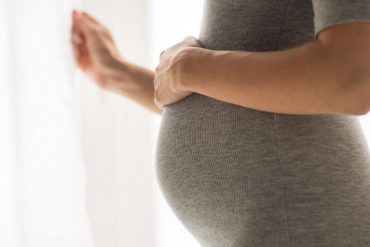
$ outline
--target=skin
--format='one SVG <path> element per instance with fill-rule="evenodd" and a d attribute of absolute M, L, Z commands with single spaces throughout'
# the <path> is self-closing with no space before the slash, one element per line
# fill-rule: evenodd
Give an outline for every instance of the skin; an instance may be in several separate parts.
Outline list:
<path fill-rule="evenodd" d="M 154 95 L 154 103 L 163 110 L 165 105 L 169 105 L 182 99 L 193 93 L 192 91 L 182 89 L 178 90 L 179 80 L 181 80 L 182 75 L 177 74 L 184 72 L 179 70 L 182 67 L 178 65 L 182 63 L 183 56 L 183 52 L 190 48 L 200 48 L 201 46 L 200 42 L 196 39 L 192 37 L 186 37 L 182 42 L 171 47 L 161 52 L 160 57 L 160 62 L 155 71 L 154 82 L 154 86 L 155 90 Z"/>
<path fill-rule="evenodd" d="M 86 13 L 75 13 L 73 19 L 72 41 L 78 66 L 84 71 L 101 87 L 130 98 L 155 113 L 162 114 L 166 106 L 177 102 L 195 92 L 226 102 L 263 111 L 291 114 L 337 114 L 360 115 L 368 113 L 370 109 L 370 34 L 370 24 L 363 22 L 349 23 L 333 26 L 323 30 L 315 40 L 298 47 L 281 51 L 265 52 L 231 51 L 215 51 L 202 48 L 200 43 L 195 37 L 189 37 L 163 51 L 160 56 L 160 62 L 154 72 L 130 63 L 121 57 L 108 30 Z"/>
<path fill-rule="evenodd" d="M 80 12 L 74 11 L 72 15 L 72 31 L 71 40 L 75 62 L 78 68 L 82 70 L 99 88 L 121 95 L 130 99 L 152 112 L 161 115 L 162 111 L 154 102 L 154 71 L 145 68 L 134 64 L 126 60 L 119 52 L 114 41 L 111 33 L 106 27 L 90 15 L 84 12 Z"/>

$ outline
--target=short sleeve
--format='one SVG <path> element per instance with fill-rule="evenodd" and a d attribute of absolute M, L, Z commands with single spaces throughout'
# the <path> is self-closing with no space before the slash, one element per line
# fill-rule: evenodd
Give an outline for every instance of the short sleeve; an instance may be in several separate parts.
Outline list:
<path fill-rule="evenodd" d="M 313 6 L 314 15 L 314 19 L 315 39 L 318 35 L 324 29 L 334 25 L 351 22 L 362 21 L 366 21 L 370 22 L 370 0 L 312 0 Z"/>

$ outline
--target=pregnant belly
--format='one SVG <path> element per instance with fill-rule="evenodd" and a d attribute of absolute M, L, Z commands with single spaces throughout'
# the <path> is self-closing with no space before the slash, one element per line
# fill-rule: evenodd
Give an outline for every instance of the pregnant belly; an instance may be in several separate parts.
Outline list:
<path fill-rule="evenodd" d="M 279 171 L 274 161 L 265 159 L 275 152 L 273 129 L 273 114 L 246 108 L 226 103 L 198 94 L 193 94 L 176 103 L 167 107 L 162 118 L 156 150 L 156 174 L 161 190 L 167 201 L 178 217 L 199 241 L 209 241 L 208 237 L 203 235 L 219 236 L 216 246 L 229 246 L 230 236 L 221 236 L 220 233 L 229 234 L 231 232 L 221 228 L 232 225 L 242 230 L 245 223 L 251 220 L 244 217 L 251 217 L 239 213 L 249 208 L 253 210 L 260 210 L 262 204 L 272 204 L 259 201 L 251 202 L 248 198 L 256 197 L 260 190 L 251 191 L 255 184 L 263 184 L 270 188 L 278 189 L 278 191 L 270 192 L 271 196 L 265 200 L 273 200 L 278 203 L 282 203 L 279 190 L 281 186 L 279 180 L 269 179 L 268 177 L 279 177 Z M 255 221 L 263 221 L 261 214 L 256 214 Z M 280 218 L 281 214 L 277 212 L 276 217 Z M 224 217 L 233 214 L 237 217 Z M 265 169 L 259 169 L 262 165 Z"/>
<path fill-rule="evenodd" d="M 343 115 L 296 115 L 276 114 L 247 108 L 223 102 L 198 94 L 193 94 L 180 101 L 167 107 L 162 118 L 156 150 L 156 176 L 163 195 L 176 215 L 197 240 L 205 246 L 234 246 L 236 240 L 255 246 L 262 242 L 274 246 L 286 246 L 286 238 L 275 238 L 269 232 L 274 232 L 281 237 L 286 235 L 286 213 L 290 216 L 288 225 L 297 225 L 291 228 L 297 241 L 306 242 L 319 236 L 323 242 L 335 239 L 343 240 L 341 231 L 349 231 L 360 238 L 370 234 L 370 227 L 358 229 L 363 225 L 370 225 L 370 157 L 368 147 L 357 118 Z M 321 235 L 311 229 L 320 229 L 323 224 L 330 230 L 330 234 Z M 315 212 L 325 211 L 325 217 Z M 301 228 L 300 233 L 292 230 Z M 252 231 L 260 233 L 255 236 Z M 309 219 L 306 223 L 301 220 Z"/>
<path fill-rule="evenodd" d="M 230 174 L 223 174 L 223 176 L 233 176 L 233 164 L 243 160 L 247 163 L 250 159 L 254 161 L 259 157 L 265 157 L 270 153 L 275 151 L 273 123 L 275 114 L 247 108 L 219 101 L 206 96 L 194 93 L 178 102 L 167 107 L 163 114 L 159 132 L 159 136 L 156 153 L 157 157 L 157 168 L 159 173 L 163 179 L 172 179 L 169 177 L 186 176 L 184 173 L 188 168 L 190 172 L 197 174 L 187 174 L 194 177 L 203 172 L 211 171 L 214 167 L 221 163 L 230 168 Z"/>
<path fill-rule="evenodd" d="M 202 176 L 220 166 L 229 167 L 219 175 L 226 179 L 235 179 L 235 172 L 239 172 L 241 160 L 246 163 L 251 162 L 255 163 L 258 159 L 263 158 L 275 152 L 274 133 L 273 125 L 274 113 L 259 111 L 216 100 L 209 97 L 194 93 L 178 102 L 167 107 L 162 116 L 156 150 L 156 169 L 164 190 L 172 186 L 168 184 L 179 182 L 176 186 L 181 186 L 180 181 L 188 178 L 201 180 Z M 209 184 L 210 187 L 216 184 Z"/>

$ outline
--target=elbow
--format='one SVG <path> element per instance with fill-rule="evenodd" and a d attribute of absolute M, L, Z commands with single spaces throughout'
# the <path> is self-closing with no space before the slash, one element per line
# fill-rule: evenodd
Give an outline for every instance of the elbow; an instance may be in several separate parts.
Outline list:
<path fill-rule="evenodd" d="M 341 114 L 355 116 L 362 116 L 368 114 L 370 111 L 370 106 L 362 105 L 357 102 L 353 101 L 349 102 L 347 100 L 347 104 L 341 106 L 339 110 L 337 106 L 335 111 L 334 114 Z"/>
<path fill-rule="evenodd" d="M 344 114 L 359 116 L 365 115 L 370 112 L 370 62 L 369 58 L 370 52 L 370 24 L 358 24 L 351 26 L 339 25 L 337 29 L 332 29 L 322 33 L 319 43 L 320 50 L 325 51 L 319 58 L 324 62 L 320 64 L 321 68 L 326 68 L 326 75 L 329 75 L 328 81 L 332 82 L 330 85 L 339 90 L 335 94 L 335 100 L 331 102 L 331 107 L 336 108 L 337 112 Z M 330 96 L 333 96 L 334 92 L 330 90 Z M 352 35 L 357 32 L 359 35 Z"/>
<path fill-rule="evenodd" d="M 362 116 L 367 115 L 370 111 L 370 106 L 366 106 L 366 107 L 359 108 L 356 110 L 349 113 L 347 114 L 357 116 Z"/>
<path fill-rule="evenodd" d="M 355 107 L 357 104 L 357 109 L 355 110 L 354 115 L 358 116 L 362 116 L 368 114 L 370 111 L 370 75 L 369 71 L 368 66 L 364 67 L 363 71 L 359 71 L 355 72 L 355 76 L 352 76 L 353 80 L 351 81 L 350 79 L 350 83 L 352 83 L 353 92 L 352 95 L 352 102 L 353 100 Z"/>
<path fill-rule="evenodd" d="M 359 109 L 358 110 L 354 115 L 358 116 L 362 116 L 367 115 L 370 111 L 370 104 L 368 104 L 363 107 Z"/>
<path fill-rule="evenodd" d="M 370 81 L 369 79 L 367 88 L 366 88 L 359 93 L 358 94 L 358 99 L 357 97 L 358 103 L 357 111 L 355 113 L 356 116 L 360 116 L 367 115 L 370 111 Z M 356 100 L 355 98 L 354 100 Z"/>
<path fill-rule="evenodd" d="M 348 81 L 346 86 L 341 88 L 342 93 L 340 97 L 346 100 L 342 100 L 342 113 L 349 114 L 347 115 L 362 116 L 368 114 L 370 111 L 370 75 L 365 77 L 358 76 L 359 74 L 356 76 L 351 78 L 358 78 L 356 79 L 352 79 Z"/>

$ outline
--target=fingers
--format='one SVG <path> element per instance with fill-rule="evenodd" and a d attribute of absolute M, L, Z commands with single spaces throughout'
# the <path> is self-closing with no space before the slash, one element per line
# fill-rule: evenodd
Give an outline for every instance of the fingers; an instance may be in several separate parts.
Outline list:
<path fill-rule="evenodd" d="M 82 36 L 80 35 L 82 34 L 77 33 L 73 33 L 72 36 L 72 44 L 77 45 L 82 45 L 84 41 Z"/>
<path fill-rule="evenodd" d="M 194 42 L 198 40 L 194 37 L 192 36 L 191 36 L 186 36 L 184 39 L 184 41 L 189 42 Z"/>
<path fill-rule="evenodd" d="M 89 27 L 86 23 L 82 21 L 80 14 L 74 10 L 73 15 L 72 23 L 71 36 L 71 40 L 73 51 L 74 58 L 76 63 L 81 69 L 85 68 L 86 61 L 86 57 L 88 53 L 86 40 L 89 35 L 91 35 L 91 27 Z"/>
<path fill-rule="evenodd" d="M 86 12 L 82 11 L 84 12 L 81 12 L 83 16 L 96 25 L 100 25 L 98 26 L 102 25 L 93 17 Z"/>
<path fill-rule="evenodd" d="M 90 25 L 90 21 L 85 21 L 87 20 L 81 16 L 83 15 L 79 12 L 75 11 L 73 13 L 72 27 L 71 34 L 71 41 L 76 54 L 80 56 L 82 52 L 88 48 L 86 46 L 87 40 L 94 32 L 94 26 Z"/>
<path fill-rule="evenodd" d="M 77 45 L 82 45 L 84 40 L 83 41 L 83 37 L 81 33 L 79 32 L 75 22 L 72 23 L 71 38 L 72 44 Z"/>
<path fill-rule="evenodd" d="M 100 23 L 93 17 L 86 12 L 82 11 L 81 12 L 73 11 L 74 15 L 73 16 L 81 22 L 88 26 L 91 29 L 95 29 L 95 30 L 103 26 L 101 23 Z"/>
<path fill-rule="evenodd" d="M 71 41 L 73 46 L 77 48 L 79 46 L 83 45 L 84 41 L 83 29 L 79 23 L 78 19 L 77 21 L 76 13 L 74 12 L 73 16 L 71 34 Z"/>
<path fill-rule="evenodd" d="M 170 52 L 178 49 L 181 49 L 185 47 L 202 47 L 200 41 L 194 37 L 192 36 L 186 36 L 181 42 L 174 45 L 166 49 L 161 51 L 159 56 L 160 58 L 164 56 L 167 52 L 170 54 L 172 53 Z"/>
<path fill-rule="evenodd" d="M 100 27 L 101 27 L 95 19 L 83 12 L 73 11 L 72 17 L 74 30 L 81 34 L 84 37 L 93 33 L 97 32 Z M 78 40 L 78 36 L 76 36 L 75 39 Z"/>
<path fill-rule="evenodd" d="M 74 58 L 78 65 L 79 59 L 80 61 L 80 56 L 79 47 L 82 43 L 83 41 L 81 35 L 78 31 L 75 21 L 73 17 L 72 23 L 71 36 L 71 40 L 73 51 Z M 73 16 L 76 14 L 74 10 L 73 15 Z"/>
<path fill-rule="evenodd" d="M 74 59 L 76 63 L 76 66 L 77 64 L 80 68 L 82 65 L 82 60 L 83 60 L 82 56 L 82 52 L 83 48 L 82 49 L 81 45 L 76 42 L 72 41 L 72 47 Z"/>
<path fill-rule="evenodd" d="M 97 25 L 92 22 L 81 14 L 79 12 L 77 15 L 76 13 L 75 20 L 74 18 L 77 27 L 86 35 L 91 33 L 97 29 Z"/>
<path fill-rule="evenodd" d="M 165 50 L 163 50 L 162 52 L 161 50 L 160 57 L 164 55 L 163 54 L 167 51 Z"/>
<path fill-rule="evenodd" d="M 192 36 L 188 36 L 182 41 L 185 43 L 189 44 L 189 46 L 199 46 L 200 48 L 201 44 L 200 41 L 194 37 Z"/>

